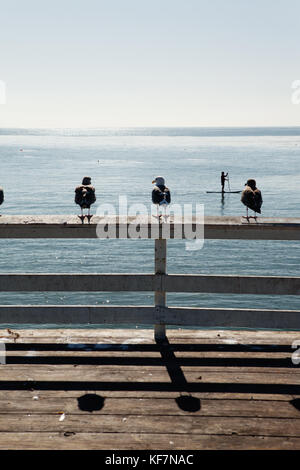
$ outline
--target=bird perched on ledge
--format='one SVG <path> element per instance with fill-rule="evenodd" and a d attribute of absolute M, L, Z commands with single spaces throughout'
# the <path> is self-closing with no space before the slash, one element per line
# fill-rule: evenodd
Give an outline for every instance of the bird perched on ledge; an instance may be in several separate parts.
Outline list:
<path fill-rule="evenodd" d="M 90 206 L 96 201 L 95 188 L 91 184 L 91 177 L 84 177 L 81 185 L 75 188 L 75 203 L 81 207 L 81 215 L 78 216 L 81 220 L 83 224 L 86 216 L 89 224 L 92 216 L 90 213 Z M 83 215 L 83 209 L 88 209 L 88 214 Z"/>
<path fill-rule="evenodd" d="M 257 219 L 256 213 L 261 213 L 261 209 L 262 203 L 263 202 L 261 192 L 256 186 L 256 181 L 253 179 L 248 179 L 244 189 L 241 196 L 241 201 L 247 208 L 247 216 L 242 216 L 248 220 L 251 218 Z M 248 216 L 248 208 L 249 208 L 254 211 L 255 215 L 254 216 Z"/>
<path fill-rule="evenodd" d="M 171 200 L 170 190 L 165 186 L 165 181 L 163 177 L 159 176 L 152 181 L 152 184 L 156 184 L 155 185 L 152 191 L 152 203 L 156 205 L 157 207 L 157 217 L 161 217 L 161 213 L 159 216 L 159 206 L 163 206 L 165 211 L 165 216 L 166 214 L 166 207 L 170 204 Z"/>
<path fill-rule="evenodd" d="M 4 192 L 2 187 L 0 187 L 0 205 L 3 203 L 4 199 Z"/>

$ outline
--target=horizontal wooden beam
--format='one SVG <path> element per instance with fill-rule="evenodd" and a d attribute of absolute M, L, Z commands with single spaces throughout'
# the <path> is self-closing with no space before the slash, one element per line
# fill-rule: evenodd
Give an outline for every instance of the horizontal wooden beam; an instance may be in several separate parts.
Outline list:
<path fill-rule="evenodd" d="M 4 325 L 21 324 L 39 324 L 47 325 L 56 324 L 107 325 L 146 325 L 163 324 L 177 326 L 220 328 L 228 327 L 233 328 L 258 328 L 290 330 L 300 330 L 300 311 L 288 310 L 244 309 L 234 309 L 226 308 L 222 309 L 210 308 L 170 307 L 140 306 L 95 306 L 67 305 L 47 306 L 43 305 L 27 306 L 1 305 L 0 310 L 0 324 Z"/>
<path fill-rule="evenodd" d="M 22 324 L 30 323 L 35 324 L 88 324 L 130 324 L 135 323 L 152 325 L 155 314 L 155 307 L 133 306 L 112 306 L 66 305 L 57 305 L 16 306 L 10 305 L 8 306 L 0 306 L 0 324 L 7 324 L 11 323 Z"/>
<path fill-rule="evenodd" d="M 97 292 L 130 291 L 134 292 L 139 291 L 154 291 L 160 288 L 161 281 L 160 277 L 153 274 L 0 274 L 0 291 L 9 292 L 41 291 L 74 292 Z"/>
<path fill-rule="evenodd" d="M 18 239 L 29 238 L 70 238 L 74 239 L 93 238 L 160 238 L 191 238 L 190 231 L 197 232 L 197 238 L 201 238 L 204 232 L 204 239 L 246 239 L 269 240 L 300 240 L 300 218 L 269 218 L 259 217 L 256 223 L 252 218 L 250 224 L 240 216 L 205 216 L 204 221 L 204 228 L 195 217 L 184 226 L 182 217 L 170 215 L 166 223 L 163 218 L 162 223 L 158 224 L 157 218 L 145 216 L 129 216 L 126 221 L 117 216 L 107 216 L 103 217 L 95 215 L 91 220 L 91 224 L 82 224 L 79 218 L 74 215 L 0 215 L 0 238 L 14 238 Z"/>
<path fill-rule="evenodd" d="M 300 295 L 300 277 L 261 276 L 223 275 L 181 274 L 172 274 L 163 277 L 162 282 L 162 289 L 168 292 L 184 292 L 207 293 L 242 294 L 271 295 Z"/>
<path fill-rule="evenodd" d="M 168 292 L 243 294 L 270 295 L 300 295 L 300 277 L 257 276 L 182 274 L 160 275 L 156 274 L 0 274 L 0 292 L 54 291 L 59 292 L 113 292 L 117 291 L 138 292 L 147 292 L 151 291 Z"/>
<path fill-rule="evenodd" d="M 252 309 L 244 309 L 222 308 L 223 309 L 209 308 L 179 307 L 169 307 L 159 313 L 159 321 L 169 325 L 186 326 L 192 326 L 218 329 L 219 328 L 253 328 L 280 329 L 284 330 L 288 329 L 300 330 L 300 311 L 288 310 Z"/>

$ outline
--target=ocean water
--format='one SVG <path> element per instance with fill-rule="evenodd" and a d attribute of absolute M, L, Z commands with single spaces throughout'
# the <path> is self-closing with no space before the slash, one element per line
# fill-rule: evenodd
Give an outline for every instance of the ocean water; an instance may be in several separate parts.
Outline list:
<path fill-rule="evenodd" d="M 205 191 L 220 190 L 220 171 L 229 171 L 231 190 L 242 190 L 247 178 L 255 178 L 263 196 L 262 216 L 300 217 L 300 128 L 139 128 L 134 129 L 0 129 L 0 184 L 5 189 L 5 201 L 0 210 L 1 214 L 78 214 L 79 210 L 74 201 L 74 189 L 81 181 L 83 176 L 91 176 L 97 195 L 94 214 L 99 203 L 109 203 L 118 208 L 120 196 L 127 196 L 128 204 L 143 203 L 150 209 L 152 182 L 155 176 L 163 175 L 171 191 L 172 202 L 179 204 L 204 204 L 205 215 L 245 215 L 245 209 L 240 200 L 240 194 L 225 194 L 222 201 L 221 194 L 210 194 Z M 154 240 L 0 240 L 0 272 L 77 273 L 132 272 L 143 273 L 154 272 Z M 168 245 L 168 273 L 182 273 L 284 275 L 299 276 L 300 243 L 279 241 L 205 240 L 202 250 L 195 241 L 187 244 L 184 240 L 169 240 Z M 28 304 L 153 305 L 153 294 L 145 293 L 0 293 L 0 304 Z M 168 305 L 188 306 L 299 309 L 298 296 L 253 296 L 177 293 L 166 296 Z"/>

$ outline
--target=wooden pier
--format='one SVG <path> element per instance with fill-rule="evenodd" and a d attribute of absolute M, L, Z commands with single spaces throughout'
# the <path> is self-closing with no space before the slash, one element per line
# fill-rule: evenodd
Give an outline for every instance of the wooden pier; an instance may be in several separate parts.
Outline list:
<path fill-rule="evenodd" d="M 300 449 L 300 350 L 300 310 L 218 309 L 167 307 L 166 292 L 203 292 L 218 293 L 300 295 L 300 277 L 180 274 L 167 275 L 167 240 L 160 237 L 154 240 L 154 272 L 147 274 L 64 274 L 4 273 L 0 275 L 0 291 L 154 291 L 154 306 L 114 306 L 106 307 L 79 305 L 32 306 L 20 305 L 0 306 L 0 417 L 0 449 L 101 449 L 128 450 L 151 449 L 159 450 L 240 449 Z M 96 238 L 96 223 L 107 225 L 108 220 L 94 219 L 92 224 L 84 226 L 74 217 L 38 216 L 1 216 L 0 221 L 0 238 Z M 260 219 L 259 223 L 244 224 L 240 218 L 206 218 L 204 228 L 205 238 L 273 240 L 300 240 L 300 219 Z M 150 329 L 140 328 L 97 329 L 100 324 L 116 324 L 149 325 Z M 124 229 L 117 220 L 117 239 Z M 18 325 L 33 324 L 29 329 L 19 329 Z M 61 329 L 51 329 L 50 324 L 63 325 Z M 72 325 L 81 323 L 84 328 L 76 329 Z M 149 220 L 144 225 L 151 231 Z M 174 233 L 171 219 L 170 234 Z M 193 325 L 199 329 L 187 329 Z"/>
<path fill-rule="evenodd" d="M 299 366 L 292 364 L 292 343 L 300 338 L 300 332 L 168 330 L 168 341 L 164 344 L 155 343 L 151 330 L 73 330 L 50 330 L 3 330 L 7 349 L 6 365 L 0 365 L 0 449 L 101 449 L 128 450 L 151 449 L 159 450 L 240 449 L 300 449 L 300 381 Z"/>

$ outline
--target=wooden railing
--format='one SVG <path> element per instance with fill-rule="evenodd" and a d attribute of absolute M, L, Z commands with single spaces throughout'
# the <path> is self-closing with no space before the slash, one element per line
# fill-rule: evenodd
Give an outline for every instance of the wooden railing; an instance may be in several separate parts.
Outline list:
<path fill-rule="evenodd" d="M 125 238 L 134 224 L 139 227 L 145 238 L 155 238 L 155 272 L 150 274 L 16 274 L 0 274 L 0 291 L 7 292 L 42 291 L 121 292 L 155 292 L 155 301 L 153 306 L 133 306 L 39 305 L 0 305 L 0 324 L 81 324 L 85 325 L 108 324 L 122 324 L 155 325 L 155 337 L 160 338 L 165 337 L 165 325 L 208 327 L 220 328 L 224 327 L 282 329 L 300 330 L 300 311 L 296 310 L 245 309 L 217 308 L 166 307 L 166 292 L 216 293 L 270 295 L 300 295 L 300 277 L 180 274 L 167 274 L 166 266 L 167 252 L 167 240 L 162 236 L 166 228 L 170 239 L 181 232 L 181 238 L 185 237 L 182 220 L 171 217 L 154 230 L 152 218 L 145 217 L 130 218 L 125 224 L 116 217 L 93 217 L 91 224 L 83 224 L 74 216 L 0 216 L 0 238 L 98 238 L 100 233 L 105 238 L 106 229 L 111 223 L 116 225 L 115 238 Z M 204 224 L 204 238 L 209 239 L 294 240 L 300 240 L 300 219 L 273 219 L 259 218 L 257 222 L 248 223 L 239 217 L 206 217 Z M 196 220 L 192 227 L 197 230 Z M 153 237 L 154 232 L 159 238 Z"/>

